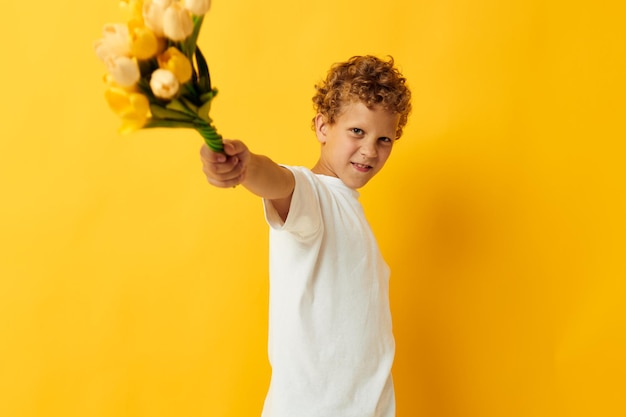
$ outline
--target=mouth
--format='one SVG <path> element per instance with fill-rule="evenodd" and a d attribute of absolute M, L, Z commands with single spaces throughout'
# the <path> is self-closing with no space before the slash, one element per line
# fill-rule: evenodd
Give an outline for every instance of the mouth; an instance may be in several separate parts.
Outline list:
<path fill-rule="evenodd" d="M 351 162 L 351 163 L 356 170 L 360 172 L 367 172 L 374 168 L 373 167 L 368 165 Z"/>

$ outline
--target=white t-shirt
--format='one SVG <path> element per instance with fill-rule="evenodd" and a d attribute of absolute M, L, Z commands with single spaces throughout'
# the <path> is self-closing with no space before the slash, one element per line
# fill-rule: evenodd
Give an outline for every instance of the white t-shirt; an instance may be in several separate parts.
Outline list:
<path fill-rule="evenodd" d="M 340 179 L 316 174 L 303 167 L 287 167 L 295 175 L 295 187 L 288 216 L 284 224 L 270 202 L 264 201 L 266 219 L 270 227 L 270 281 L 269 358 L 272 368 L 272 377 L 262 416 L 267 417 L 394 417 L 395 401 L 391 370 L 395 350 L 388 296 L 389 269 L 382 257 L 358 199 L 359 193 L 345 185 Z"/>

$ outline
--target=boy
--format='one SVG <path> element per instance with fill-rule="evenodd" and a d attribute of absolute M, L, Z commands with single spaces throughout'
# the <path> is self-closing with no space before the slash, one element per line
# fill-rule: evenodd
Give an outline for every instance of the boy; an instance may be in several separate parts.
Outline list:
<path fill-rule="evenodd" d="M 269 357 L 272 368 L 272 377 L 262 417 L 391 417 L 396 414 L 391 370 L 395 346 L 392 333 L 388 294 L 389 270 L 382 257 L 358 199 L 357 191 L 381 170 L 390 154 L 394 143 L 401 135 L 411 109 L 410 92 L 392 59 L 384 61 L 372 56 L 358 56 L 333 66 L 324 81 L 318 85 L 313 99 L 317 113 L 312 123 L 322 150 L 313 169 L 278 165 L 265 156 L 253 154 L 241 141 L 225 141 L 225 154 L 213 153 L 205 144 L 201 151 L 204 172 L 210 184 L 220 187 L 232 187 L 240 184 L 263 199 L 266 219 L 270 227 L 270 280 Z"/>

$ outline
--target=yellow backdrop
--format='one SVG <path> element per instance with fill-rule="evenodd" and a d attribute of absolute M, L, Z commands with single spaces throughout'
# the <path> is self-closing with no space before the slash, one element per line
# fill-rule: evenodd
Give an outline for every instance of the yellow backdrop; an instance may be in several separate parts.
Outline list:
<path fill-rule="evenodd" d="M 212 112 L 218 128 L 228 137 L 244 139 L 254 151 L 267 154 L 279 162 L 312 166 L 318 149 L 310 127 L 312 89 L 331 63 L 359 54 L 393 55 L 409 80 L 415 96 L 413 116 L 385 171 L 362 191 L 362 200 L 392 271 L 392 305 L 398 350 L 394 369 L 399 417 L 626 416 L 626 224 L 625 115 L 626 33 L 624 1 L 464 0 L 400 1 L 342 0 L 252 2 L 216 0 L 199 37 L 219 93 Z M 119 122 L 103 101 L 102 66 L 91 49 L 104 23 L 123 19 L 115 1 L 7 2 L 0 13 L 2 35 L 0 177 L 0 417 L 259 417 L 270 374 L 266 356 L 267 304 L 267 232 L 260 201 L 241 189 L 215 190 L 204 181 L 199 162 L 200 136 L 191 131 L 153 130 L 122 137 L 116 133 Z"/>

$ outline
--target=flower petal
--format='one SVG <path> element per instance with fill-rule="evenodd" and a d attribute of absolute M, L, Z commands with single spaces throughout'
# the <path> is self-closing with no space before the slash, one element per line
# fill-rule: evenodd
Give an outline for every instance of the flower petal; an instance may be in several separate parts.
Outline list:
<path fill-rule="evenodd" d="M 161 37 L 165 36 L 163 28 L 163 17 L 166 9 L 172 4 L 172 0 L 148 0 L 144 2 L 143 9 L 143 16 L 145 25 L 153 31 L 157 36 Z"/>
<path fill-rule="evenodd" d="M 152 74 L 150 81 L 150 86 L 153 93 L 156 97 L 167 100 L 172 98 L 179 92 L 179 83 L 175 75 L 170 70 L 164 69 L 157 69 Z"/>
<path fill-rule="evenodd" d="M 187 38 L 193 31 L 194 27 L 190 12 L 181 5 L 180 3 L 176 2 L 166 9 L 163 18 L 163 30 L 166 37 L 174 41 L 181 41 Z"/>
<path fill-rule="evenodd" d="M 140 78 L 140 71 L 137 63 L 134 59 L 123 56 L 110 56 L 105 62 L 107 69 L 116 83 L 123 87 L 130 87 L 137 83 Z"/>
<path fill-rule="evenodd" d="M 131 51 L 136 58 L 142 60 L 148 59 L 156 55 L 159 49 L 159 42 L 156 36 L 152 30 L 136 21 L 129 21 L 129 28 L 131 44 Z"/>
<path fill-rule="evenodd" d="M 199 16 L 206 14 L 210 8 L 211 4 L 211 0 L 184 0 L 184 7 L 192 13 Z"/>
<path fill-rule="evenodd" d="M 128 133 L 139 129 L 145 125 L 150 116 L 149 103 L 148 99 L 142 94 L 128 91 L 122 88 L 111 86 L 105 92 L 105 98 L 113 112 L 122 118 L 122 125 L 120 128 L 120 133 Z"/>
<path fill-rule="evenodd" d="M 160 68 L 167 69 L 171 71 L 176 77 L 179 83 L 183 84 L 190 80 L 192 75 L 192 64 L 186 56 L 175 47 L 170 47 L 163 53 L 157 57 Z"/>

